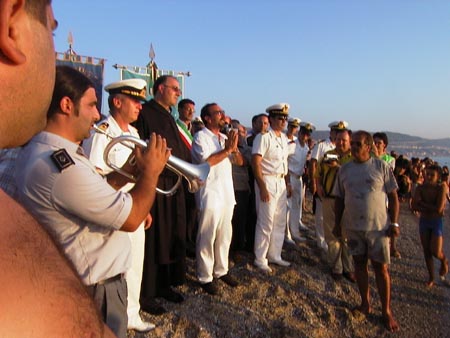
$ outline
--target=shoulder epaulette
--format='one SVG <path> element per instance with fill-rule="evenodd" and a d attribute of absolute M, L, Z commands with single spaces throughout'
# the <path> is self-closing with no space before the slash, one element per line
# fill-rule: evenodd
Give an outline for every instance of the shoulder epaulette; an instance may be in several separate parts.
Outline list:
<path fill-rule="evenodd" d="M 109 123 L 105 121 L 101 123 L 97 126 L 100 130 L 101 130 L 105 132 L 106 132 L 109 127 Z"/>
<path fill-rule="evenodd" d="M 75 164 L 75 163 L 66 150 L 66 149 L 63 148 L 56 151 L 52 153 L 51 157 L 54 163 L 61 173 L 64 169 L 65 169 Z"/>

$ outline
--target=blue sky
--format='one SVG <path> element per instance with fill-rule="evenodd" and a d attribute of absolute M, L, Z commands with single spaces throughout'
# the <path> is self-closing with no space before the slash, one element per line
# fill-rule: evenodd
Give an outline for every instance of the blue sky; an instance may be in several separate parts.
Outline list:
<path fill-rule="evenodd" d="M 105 58 L 105 84 L 119 79 L 119 71 L 113 68 L 113 64 L 144 66 L 149 62 L 149 50 L 152 43 L 156 54 L 155 60 L 159 68 L 191 72 L 192 76 L 186 79 L 185 96 L 196 101 L 197 115 L 205 103 L 216 102 L 231 116 L 249 127 L 252 115 L 264 112 L 266 107 L 279 102 L 287 102 L 291 105 L 290 115 L 315 124 L 321 130 L 327 129 L 328 122 L 342 119 L 348 121 L 352 129 L 393 131 L 432 139 L 450 137 L 450 2 L 433 0 L 334 0 L 230 0 L 224 1 L 202 0 L 183 1 L 173 0 L 136 0 L 132 1 L 82 0 L 73 1 L 53 0 L 53 8 L 59 23 L 55 36 L 56 51 L 62 52 L 68 49 L 67 35 L 72 32 L 74 40 L 73 48 L 79 54 Z"/>

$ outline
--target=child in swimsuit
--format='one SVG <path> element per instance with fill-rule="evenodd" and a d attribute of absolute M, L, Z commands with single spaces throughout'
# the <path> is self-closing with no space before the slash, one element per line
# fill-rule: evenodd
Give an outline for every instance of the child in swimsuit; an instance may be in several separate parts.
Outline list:
<path fill-rule="evenodd" d="M 412 209 L 420 213 L 419 227 L 421 243 L 423 248 L 424 256 L 429 275 L 429 279 L 426 285 L 430 288 L 434 283 L 434 264 L 433 257 L 437 258 L 441 263 L 439 274 L 442 280 L 448 272 L 448 261 L 442 250 L 443 246 L 443 235 L 442 231 L 443 225 L 443 218 L 448 190 L 448 186 L 440 182 L 441 174 L 441 168 L 437 165 L 430 165 L 425 170 L 424 183 L 416 188 L 412 203 Z"/>

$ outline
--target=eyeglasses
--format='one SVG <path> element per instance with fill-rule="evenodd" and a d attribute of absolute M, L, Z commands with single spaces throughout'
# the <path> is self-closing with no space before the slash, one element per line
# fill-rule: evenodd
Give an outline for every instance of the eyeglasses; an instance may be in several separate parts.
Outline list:
<path fill-rule="evenodd" d="M 178 87 L 174 86 L 170 86 L 165 84 L 163 84 L 163 86 L 171 89 L 176 92 L 180 94 L 182 94 L 182 90 Z"/>
<path fill-rule="evenodd" d="M 218 110 L 216 111 L 212 111 L 211 114 L 216 114 L 225 115 L 225 111 L 223 110 Z"/>

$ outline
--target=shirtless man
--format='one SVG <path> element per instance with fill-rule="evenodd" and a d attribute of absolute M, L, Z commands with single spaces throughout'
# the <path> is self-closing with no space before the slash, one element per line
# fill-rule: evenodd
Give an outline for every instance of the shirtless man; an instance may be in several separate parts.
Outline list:
<path fill-rule="evenodd" d="M 0 276 L 0 284 L 2 288 L 0 295 L 0 336 L 15 337 L 66 337 L 70 335 L 78 337 L 89 337 L 112 336 L 111 332 L 106 329 L 96 311 L 94 305 L 74 271 L 61 254 L 48 235 L 25 210 L 0 189 L 0 265 L 2 269 Z M 55 77 L 55 62 L 53 38 L 52 34 L 58 24 L 53 15 L 51 0 L 0 0 L 0 148 L 16 147 L 22 145 L 45 126 L 47 109 L 50 103 Z"/>
<path fill-rule="evenodd" d="M 443 246 L 443 219 L 446 202 L 446 197 L 448 193 L 448 186 L 444 183 L 439 183 L 441 170 L 439 166 L 435 165 L 431 165 L 425 169 L 425 179 L 424 183 L 416 188 L 412 203 L 413 211 L 420 212 L 419 229 L 421 242 L 423 249 L 424 256 L 429 275 L 429 279 L 426 284 L 427 288 L 434 285 L 434 264 L 433 257 L 436 257 L 441 263 L 439 274 L 442 279 L 448 272 L 448 261 L 442 250 Z"/>

